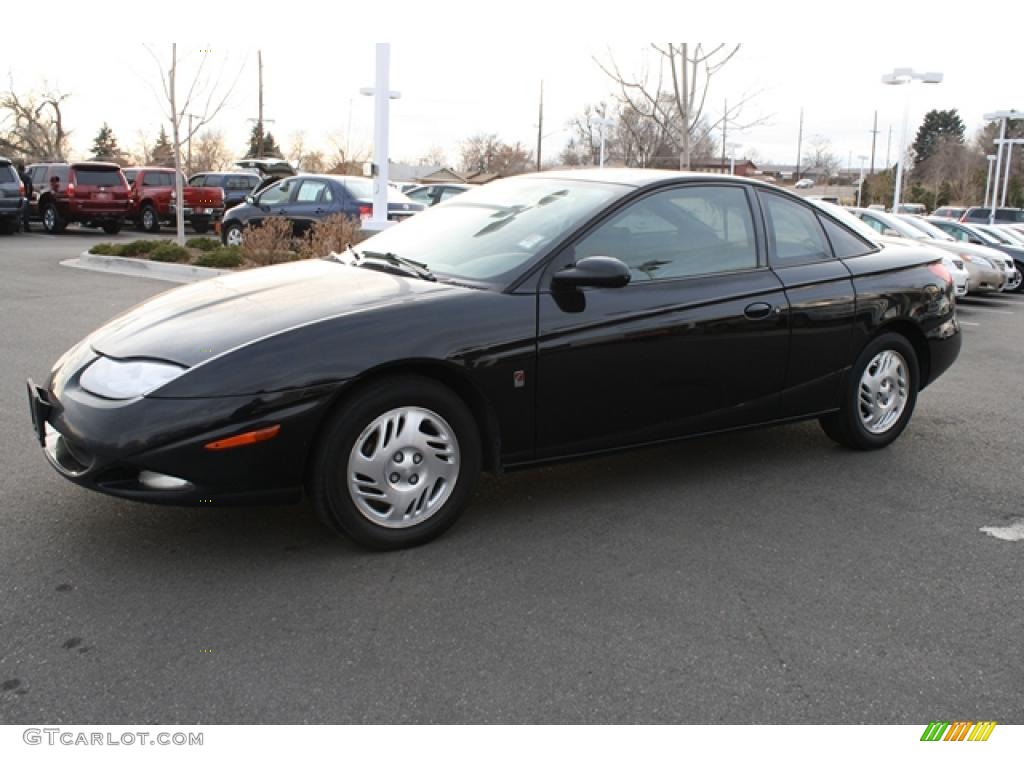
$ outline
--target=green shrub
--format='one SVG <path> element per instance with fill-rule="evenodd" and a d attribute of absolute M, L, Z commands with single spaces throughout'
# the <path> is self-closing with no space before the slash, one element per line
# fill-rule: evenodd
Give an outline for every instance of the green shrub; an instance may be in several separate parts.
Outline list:
<path fill-rule="evenodd" d="M 90 253 L 100 255 L 117 255 L 115 252 L 119 247 L 109 243 L 98 243 L 90 248 Z"/>
<path fill-rule="evenodd" d="M 170 241 L 146 240 L 137 240 L 122 244 L 113 246 L 113 251 L 114 255 L 130 257 L 138 256 L 148 254 L 161 245 Z"/>
<path fill-rule="evenodd" d="M 214 238 L 206 237 L 194 237 L 186 240 L 186 246 L 195 249 L 206 252 L 210 252 L 218 250 L 221 246 L 220 241 Z"/>
<path fill-rule="evenodd" d="M 197 266 L 219 268 L 232 268 L 240 266 L 243 262 L 243 258 L 240 247 L 235 246 L 229 247 L 221 247 L 216 250 L 204 253 L 197 258 L 194 263 Z"/>
<path fill-rule="evenodd" d="M 152 260 L 162 262 L 184 262 L 189 260 L 189 254 L 186 249 L 171 242 L 165 242 L 152 249 L 148 256 Z"/>

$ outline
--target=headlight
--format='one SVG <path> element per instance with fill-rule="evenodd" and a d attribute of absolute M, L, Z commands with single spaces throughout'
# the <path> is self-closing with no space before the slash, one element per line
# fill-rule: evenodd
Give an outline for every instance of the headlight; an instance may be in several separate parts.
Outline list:
<path fill-rule="evenodd" d="M 177 378 L 185 372 L 186 368 L 175 364 L 144 360 L 120 361 L 101 356 L 84 371 L 80 378 L 81 387 L 91 393 L 101 397 L 118 400 L 129 399 L 142 396 Z"/>

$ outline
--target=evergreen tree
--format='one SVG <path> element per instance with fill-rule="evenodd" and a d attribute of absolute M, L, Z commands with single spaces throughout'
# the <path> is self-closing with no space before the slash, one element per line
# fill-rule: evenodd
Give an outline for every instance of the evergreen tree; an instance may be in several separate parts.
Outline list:
<path fill-rule="evenodd" d="M 104 122 L 102 126 L 94 140 L 91 151 L 94 158 L 98 160 L 120 162 L 122 157 L 122 153 L 118 145 L 117 140 L 111 128 Z"/>
<path fill-rule="evenodd" d="M 268 132 L 263 132 L 263 148 L 262 157 L 283 157 L 283 153 L 276 143 L 272 134 Z M 252 158 L 259 157 L 260 133 L 261 124 L 257 123 L 253 127 L 250 138 L 248 152 L 243 156 L 246 158 Z"/>
<path fill-rule="evenodd" d="M 169 140 L 164 126 L 161 126 L 160 133 L 156 143 L 153 147 L 151 155 L 153 165 L 163 167 L 174 167 L 174 151 L 173 146 Z"/>
<path fill-rule="evenodd" d="M 933 110 L 927 113 L 914 141 L 913 150 L 916 162 L 921 163 L 928 159 L 936 149 L 941 140 L 951 138 L 960 144 L 964 143 L 965 127 L 955 108 L 948 110 Z"/>

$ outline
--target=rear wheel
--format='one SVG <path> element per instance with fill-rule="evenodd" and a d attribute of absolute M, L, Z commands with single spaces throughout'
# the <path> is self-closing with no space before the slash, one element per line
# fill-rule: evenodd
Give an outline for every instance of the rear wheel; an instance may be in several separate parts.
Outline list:
<path fill-rule="evenodd" d="M 119 233 L 122 227 L 122 221 L 118 220 L 119 221 L 108 222 L 102 223 L 102 228 L 105 233 L 111 235 Z"/>
<path fill-rule="evenodd" d="M 44 205 L 42 213 L 42 222 L 45 231 L 50 234 L 56 234 L 62 232 L 66 227 L 66 223 L 60 215 L 55 204 L 50 201 Z"/>
<path fill-rule="evenodd" d="M 902 433 L 910 419 L 915 406 L 919 383 L 919 368 L 915 351 L 907 339 L 900 334 L 886 333 L 876 338 L 865 347 L 852 369 L 843 393 L 840 411 L 820 418 L 820 424 L 827 435 L 840 444 L 854 449 L 872 450 L 884 447 L 892 442 Z"/>
<path fill-rule="evenodd" d="M 202 235 L 208 232 L 210 228 L 210 223 L 205 220 L 193 220 L 191 223 L 193 229 L 195 233 Z"/>
<path fill-rule="evenodd" d="M 146 232 L 153 233 L 159 232 L 160 228 L 160 220 L 155 208 L 151 205 L 147 204 L 142 207 L 140 212 L 139 225 L 142 230 Z"/>
<path fill-rule="evenodd" d="M 387 550 L 414 546 L 434 539 L 454 523 L 473 494 L 480 470 L 480 439 L 477 425 L 468 408 L 454 393 L 434 380 L 413 375 L 379 380 L 344 403 L 319 440 L 311 459 L 308 489 L 314 512 L 329 526 L 368 548 Z"/>

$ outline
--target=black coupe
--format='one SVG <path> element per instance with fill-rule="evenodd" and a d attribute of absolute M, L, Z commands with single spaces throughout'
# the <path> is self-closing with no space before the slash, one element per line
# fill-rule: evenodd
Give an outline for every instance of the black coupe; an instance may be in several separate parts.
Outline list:
<path fill-rule="evenodd" d="M 86 487 L 130 499 L 179 505 L 290 502 L 305 493 L 324 522 L 369 547 L 396 548 L 425 542 L 450 526 L 470 498 L 480 469 L 496 471 L 569 457 L 757 425 L 818 418 L 828 436 L 853 449 L 876 449 L 891 443 L 907 426 L 919 392 L 954 363 L 961 343 L 950 276 L 931 251 L 876 246 L 817 208 L 771 186 L 741 178 L 638 170 L 529 174 L 477 188 L 329 258 L 252 270 L 170 290 L 115 318 L 59 358 L 43 386 L 28 385 L 33 423 L 47 459 L 61 475 Z"/>

